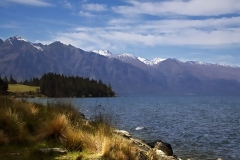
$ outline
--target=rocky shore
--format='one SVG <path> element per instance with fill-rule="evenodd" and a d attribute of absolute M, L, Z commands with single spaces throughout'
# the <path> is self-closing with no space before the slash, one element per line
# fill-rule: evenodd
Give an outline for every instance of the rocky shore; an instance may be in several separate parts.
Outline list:
<path fill-rule="evenodd" d="M 138 155 L 138 160 L 149 160 L 150 157 L 150 160 L 182 160 L 173 154 L 173 152 L 172 148 L 170 144 L 162 141 L 160 140 L 156 140 L 152 142 L 148 143 L 145 142 L 139 139 L 132 137 L 130 133 L 126 131 L 122 130 L 115 130 L 114 132 L 119 135 L 131 142 L 131 143 L 135 148 L 136 146 L 136 155 Z"/>
<path fill-rule="evenodd" d="M 164 142 L 160 140 L 156 140 L 152 142 L 147 143 L 142 140 L 135 138 L 131 135 L 128 131 L 115 129 L 114 132 L 116 135 L 120 136 L 126 140 L 130 142 L 130 144 L 132 144 L 135 149 L 135 152 L 137 156 L 137 159 L 135 160 L 182 160 L 175 155 L 174 156 L 173 150 L 170 143 Z M 85 118 L 85 115 L 81 113 L 79 113 L 79 117 L 84 120 L 85 120 L 86 123 L 89 123 L 89 120 Z M 92 159 L 90 160 L 94 160 L 96 159 Z"/>
<path fill-rule="evenodd" d="M 174 152 L 173 151 L 171 145 L 168 143 L 160 141 L 162 140 L 158 140 L 148 143 L 147 143 L 139 139 L 133 138 L 130 134 L 129 132 L 122 130 L 115 130 L 114 132 L 118 135 L 127 140 L 132 144 L 135 149 L 136 159 L 137 160 L 182 160 L 172 153 Z M 39 151 L 45 154 L 47 154 L 50 152 L 54 152 L 57 154 L 67 154 L 67 150 L 66 150 L 59 148 L 43 148 L 39 149 Z M 105 158 L 100 156 L 99 157 L 89 158 L 87 159 L 90 160 L 105 160 Z"/>

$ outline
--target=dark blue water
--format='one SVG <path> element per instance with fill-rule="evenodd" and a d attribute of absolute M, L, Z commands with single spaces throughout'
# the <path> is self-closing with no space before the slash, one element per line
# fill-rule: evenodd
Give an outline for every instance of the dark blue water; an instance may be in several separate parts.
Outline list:
<path fill-rule="evenodd" d="M 70 101 L 76 106 L 89 118 L 98 111 L 111 115 L 117 128 L 129 131 L 135 137 L 148 141 L 152 141 L 158 139 L 165 141 L 171 144 L 176 155 L 183 159 L 199 160 L 211 160 L 221 158 L 224 160 L 233 160 L 240 159 L 240 97 L 220 97 L 180 96 L 121 96 L 123 97 L 111 98 L 99 98 L 71 99 Z"/>

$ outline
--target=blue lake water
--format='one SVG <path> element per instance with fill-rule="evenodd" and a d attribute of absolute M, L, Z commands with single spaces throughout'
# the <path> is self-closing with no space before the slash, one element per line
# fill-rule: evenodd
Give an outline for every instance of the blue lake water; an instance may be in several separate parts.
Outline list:
<path fill-rule="evenodd" d="M 208 97 L 200 96 L 121 96 L 114 98 L 82 98 L 64 99 L 71 101 L 82 112 L 89 118 L 98 111 L 111 115 L 116 128 L 129 131 L 134 137 L 149 141 L 160 139 L 171 144 L 174 152 L 177 156 L 183 159 L 200 160 L 213 160 L 221 157 L 224 160 L 233 160 L 240 159 L 240 97 L 220 97 L 212 96 Z M 45 102 L 50 100 L 38 98 L 29 99 L 29 101 Z"/>

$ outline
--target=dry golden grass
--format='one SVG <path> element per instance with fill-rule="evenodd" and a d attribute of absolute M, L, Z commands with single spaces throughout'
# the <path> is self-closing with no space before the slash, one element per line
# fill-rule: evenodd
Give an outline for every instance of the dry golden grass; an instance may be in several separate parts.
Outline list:
<path fill-rule="evenodd" d="M 62 142 L 66 141 L 66 133 L 72 128 L 70 128 L 71 126 L 67 118 L 64 114 L 56 114 L 51 120 L 47 120 L 42 123 L 37 131 L 37 140 L 42 140 L 47 139 L 56 140 Z"/>
<path fill-rule="evenodd" d="M 72 151 L 81 151 L 82 158 L 85 158 L 90 155 L 96 157 L 101 157 L 105 159 L 114 160 L 116 159 L 121 160 L 137 160 L 135 149 L 130 142 L 119 136 L 114 134 L 113 129 L 110 124 L 109 118 L 102 114 L 96 115 L 92 121 L 86 121 L 79 116 L 79 112 L 71 103 L 59 102 L 52 104 L 44 105 L 29 103 L 25 101 L 12 99 L 7 97 L 0 97 L 0 139 L 0 144 L 4 145 L 19 144 L 23 144 L 31 142 L 31 144 L 36 144 L 43 141 L 59 144 L 65 148 Z M 90 153 L 88 154 L 82 154 L 84 153 Z"/>
<path fill-rule="evenodd" d="M 1 129 L 0 131 L 0 145 L 5 145 L 9 143 L 9 139 L 8 138 Z"/>
<path fill-rule="evenodd" d="M 107 158 L 108 159 L 115 159 L 115 157 L 118 157 L 119 160 L 127 160 L 125 159 L 133 160 L 137 160 L 137 156 L 135 151 L 136 149 L 130 142 L 126 140 L 121 137 L 117 136 L 119 137 L 110 138 L 112 139 L 107 139 L 107 141 L 105 141 L 104 147 L 102 153 L 103 157 Z"/>
<path fill-rule="evenodd" d="M 132 160 L 137 160 L 136 155 L 135 149 L 129 141 L 118 135 L 111 134 L 110 136 L 108 132 L 110 132 L 108 126 L 105 126 L 102 124 L 98 126 L 98 130 L 97 131 L 96 129 L 94 133 L 85 132 L 83 131 L 79 133 L 84 149 L 85 149 L 89 152 L 90 152 L 93 157 L 101 157 L 105 159 L 114 160 L 114 159 L 123 160 L 129 159 Z M 113 133 L 112 130 L 111 133 Z M 107 129 L 108 131 L 105 130 Z"/>
<path fill-rule="evenodd" d="M 81 137 L 82 132 L 81 131 L 77 131 L 69 130 L 68 131 L 66 135 L 66 140 L 64 144 L 64 145 L 68 150 L 75 151 L 82 151 L 83 147 L 82 140 L 82 135 Z"/>

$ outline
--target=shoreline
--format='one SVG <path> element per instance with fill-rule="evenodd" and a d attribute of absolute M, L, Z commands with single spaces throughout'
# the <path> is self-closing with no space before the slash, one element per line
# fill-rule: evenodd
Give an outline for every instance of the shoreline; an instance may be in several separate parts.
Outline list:
<path fill-rule="evenodd" d="M 4 159 L 13 159 L 22 157 L 22 159 L 36 159 L 33 157 L 49 157 L 54 156 L 59 157 L 75 155 L 75 158 L 67 158 L 69 159 L 78 160 L 83 158 L 83 160 L 112 159 L 123 160 L 127 159 L 142 160 L 148 160 L 149 158 L 155 160 L 161 159 L 170 160 L 176 160 L 177 158 L 173 156 L 172 150 L 166 147 L 165 143 L 159 142 L 158 146 L 152 147 L 141 140 L 133 138 L 128 132 L 113 128 L 104 116 L 108 116 L 100 113 L 96 115 L 94 119 L 89 120 L 85 118 L 85 115 L 78 111 L 71 103 L 57 102 L 53 104 L 44 105 L 20 100 L 18 99 L 7 97 L 0 97 L 0 101 L 1 105 L 0 112 L 4 115 L 0 117 L 0 145 L 0 158 L 7 157 Z M 169 150 L 167 152 L 164 148 Z"/>

